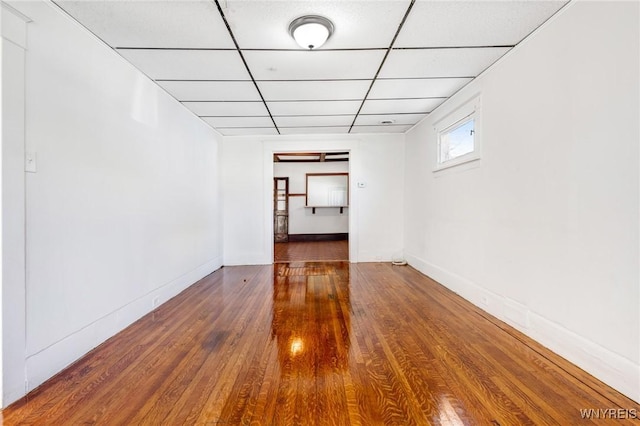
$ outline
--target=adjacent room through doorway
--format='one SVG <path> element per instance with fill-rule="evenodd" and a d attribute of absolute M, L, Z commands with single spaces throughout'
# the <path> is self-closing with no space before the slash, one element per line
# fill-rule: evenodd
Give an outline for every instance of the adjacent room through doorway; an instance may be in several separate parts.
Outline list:
<path fill-rule="evenodd" d="M 349 261 L 348 241 L 349 235 L 349 152 L 289 152 L 287 153 L 274 153 L 273 211 L 274 229 L 274 263 L 306 261 Z"/>

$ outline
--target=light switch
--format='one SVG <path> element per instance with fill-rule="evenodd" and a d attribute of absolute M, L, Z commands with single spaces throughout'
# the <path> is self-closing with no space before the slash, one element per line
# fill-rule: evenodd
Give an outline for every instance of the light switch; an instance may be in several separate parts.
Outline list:
<path fill-rule="evenodd" d="M 35 152 L 27 152 L 25 155 L 25 170 L 26 172 L 35 173 L 37 172 L 37 157 Z"/>
<path fill-rule="evenodd" d="M 365 188 L 366 186 L 366 182 L 357 182 L 357 187 L 360 188 Z"/>

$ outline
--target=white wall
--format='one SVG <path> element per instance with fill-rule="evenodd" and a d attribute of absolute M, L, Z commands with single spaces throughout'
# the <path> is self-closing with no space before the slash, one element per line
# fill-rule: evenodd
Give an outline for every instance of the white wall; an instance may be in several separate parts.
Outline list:
<path fill-rule="evenodd" d="M 0 407 L 4 407 L 4 371 L 3 367 L 4 361 L 2 337 L 4 335 L 3 320 L 4 311 L 3 304 L 3 281 L 2 276 L 4 268 L 4 262 L 3 235 L 4 235 L 2 223 L 3 217 L 3 205 L 0 201 Z M 4 63 L 3 44 L 4 46 L 3 26 L 2 21 L 4 13 L 3 8 L 0 6 L 0 200 L 3 194 L 2 185 L 4 181 L 2 174 L 3 169 L 2 162 L 4 157 L 2 153 L 3 139 L 4 120 L 3 116 L 4 110 L 2 106 L 3 102 L 3 89 L 4 83 L 2 65 Z"/>
<path fill-rule="evenodd" d="M 241 264 L 270 264 L 273 260 L 273 224 L 272 211 L 273 163 L 272 156 L 274 152 L 299 151 L 350 151 L 349 171 L 350 175 L 350 206 L 349 210 L 350 258 L 351 262 L 385 261 L 402 255 L 403 238 L 402 233 L 403 180 L 404 146 L 404 135 L 312 135 L 314 136 L 246 137 L 224 137 L 223 145 L 224 263 L 228 265 Z M 357 188 L 357 182 L 366 182 L 366 188 Z"/>
<path fill-rule="evenodd" d="M 405 254 L 412 265 L 634 399 L 640 402 L 639 179 L 639 6 L 637 2 L 575 2 L 406 135 Z M 437 147 L 433 124 L 479 92 L 482 100 L 482 159 L 478 162 L 434 173 Z"/>
<path fill-rule="evenodd" d="M 305 208 L 305 196 L 291 196 L 289 200 L 289 234 L 313 234 L 336 233 L 348 233 L 348 220 L 349 208 L 344 208 L 342 215 L 339 208 L 316 209 L 315 215 L 310 208 Z M 289 193 L 294 194 L 305 194 L 306 188 L 306 173 L 332 173 L 349 172 L 349 162 L 325 162 L 323 163 L 274 163 L 274 177 L 289 177 Z"/>
<path fill-rule="evenodd" d="M 26 63 L 26 152 L 37 154 L 37 173 L 26 173 L 26 235 L 27 257 L 26 307 L 26 358 L 26 377 L 29 391 L 83 354 L 222 264 L 222 238 L 218 162 L 221 137 L 138 71 L 49 2 L 14 2 L 13 6 L 33 20 L 28 29 Z M 4 340 L 4 348 L 20 343 Z M 10 302 L 24 304 L 24 299 Z"/>
<path fill-rule="evenodd" d="M 2 34 L 0 41 L 2 62 L 1 71 L 2 103 L 2 124 L 0 158 L 1 171 L 0 175 L 1 211 L 0 227 L 1 231 L 0 281 L 2 285 L 0 293 L 0 328 L 3 342 L 1 346 L 0 381 L 0 405 L 4 406 L 8 402 L 16 399 L 24 394 L 25 303 L 25 192 L 24 159 L 25 139 L 24 112 L 25 84 L 24 77 L 27 20 L 19 13 L 3 3 L 0 7 Z"/>

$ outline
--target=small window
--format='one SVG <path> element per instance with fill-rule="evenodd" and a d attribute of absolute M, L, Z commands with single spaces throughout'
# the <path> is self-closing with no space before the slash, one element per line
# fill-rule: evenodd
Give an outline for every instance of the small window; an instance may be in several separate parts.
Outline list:
<path fill-rule="evenodd" d="M 437 162 L 435 171 L 471 161 L 476 160 L 480 158 L 480 139 L 479 135 L 480 115 L 480 104 L 479 97 L 475 97 L 436 123 L 435 128 L 437 139 Z"/>
<path fill-rule="evenodd" d="M 473 153 L 475 149 L 475 119 L 467 117 L 460 122 L 440 133 L 439 138 L 439 164 L 442 164 L 470 153 Z"/>

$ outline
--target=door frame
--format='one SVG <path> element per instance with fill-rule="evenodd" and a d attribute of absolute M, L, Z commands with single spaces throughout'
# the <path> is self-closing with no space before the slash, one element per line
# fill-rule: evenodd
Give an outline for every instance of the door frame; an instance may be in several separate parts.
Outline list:
<path fill-rule="evenodd" d="M 358 193 L 354 186 L 358 180 L 359 167 L 360 139 L 354 138 L 350 140 L 333 140 L 329 137 L 309 139 L 306 136 L 303 142 L 300 138 L 277 141 L 263 141 L 264 176 L 263 180 L 264 188 L 264 230 L 263 239 L 264 243 L 265 263 L 271 265 L 274 261 L 274 242 L 273 185 L 274 179 L 273 154 L 278 153 L 292 153 L 321 151 L 326 152 L 334 152 L 349 151 L 349 192 L 350 196 L 349 205 L 349 262 L 358 263 Z"/>
<path fill-rule="evenodd" d="M 27 233 L 26 225 L 27 205 L 27 177 L 25 167 L 25 153 L 27 149 L 26 130 L 26 102 L 27 32 L 30 19 L 6 3 L 0 3 L 1 28 L 0 53 L 5 64 L 0 72 L 0 81 L 2 97 L 2 108 L 0 108 L 0 171 L 1 175 L 0 204 L 0 258 L 0 408 L 3 408 L 25 395 L 29 389 L 27 365 L 27 260 L 26 255 Z"/>

